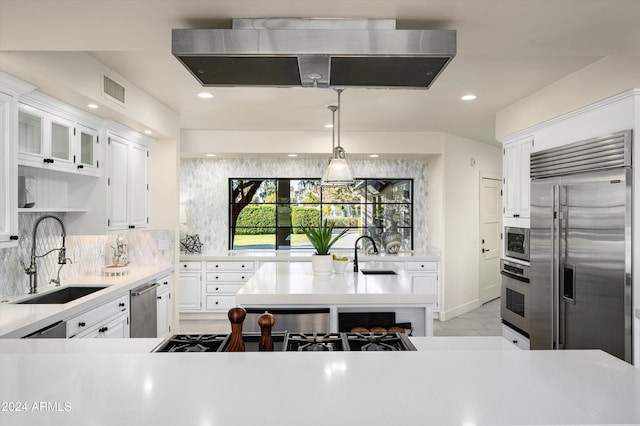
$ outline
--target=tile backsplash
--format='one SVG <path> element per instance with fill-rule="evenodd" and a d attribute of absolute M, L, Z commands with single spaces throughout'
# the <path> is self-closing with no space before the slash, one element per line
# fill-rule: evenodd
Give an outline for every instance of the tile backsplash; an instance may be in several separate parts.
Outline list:
<path fill-rule="evenodd" d="M 216 159 L 182 159 L 180 171 L 180 201 L 188 219 L 188 223 L 181 225 L 181 238 L 187 233 L 192 234 L 197 233 L 203 246 L 201 252 L 214 253 L 228 250 L 229 202 L 228 178 L 320 178 L 327 164 L 327 159 L 297 159 L 241 158 L 218 158 Z M 423 159 L 404 159 L 389 160 L 350 159 L 356 178 L 407 178 L 414 179 L 413 190 L 413 235 L 414 250 L 418 251 L 427 249 L 428 230 L 427 221 L 427 162 Z"/>
<path fill-rule="evenodd" d="M 57 250 L 37 260 L 39 286 L 46 285 L 59 274 L 62 285 L 67 278 L 93 273 L 100 274 L 102 266 L 109 264 L 113 251 L 110 246 L 116 246 L 115 235 L 83 236 L 68 235 L 65 240 L 66 256 L 70 261 L 59 270 Z M 20 238 L 18 247 L 5 249 L 0 249 L 0 294 L 1 298 L 29 293 L 29 281 L 20 262 L 28 266 L 30 262 L 33 228 L 36 221 L 46 213 L 20 213 L 19 218 Z M 174 262 L 174 232 L 169 230 L 150 230 L 148 231 L 130 231 L 122 234 L 127 245 L 129 258 L 133 265 L 167 265 Z M 39 224 L 37 232 L 37 256 L 42 255 L 61 246 L 61 228 L 58 222 L 52 219 L 45 219 Z M 161 239 L 169 241 L 168 250 L 158 250 L 158 243 Z M 64 222 L 65 214 L 54 214 Z"/>

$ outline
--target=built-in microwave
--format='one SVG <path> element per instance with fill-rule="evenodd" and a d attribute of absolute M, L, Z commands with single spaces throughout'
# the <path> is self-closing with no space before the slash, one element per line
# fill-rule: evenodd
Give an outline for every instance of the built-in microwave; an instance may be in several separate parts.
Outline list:
<path fill-rule="evenodd" d="M 505 227 L 504 244 L 505 244 L 504 251 L 505 256 L 508 257 L 526 261 L 530 261 L 529 229 L 525 228 L 511 227 Z"/>

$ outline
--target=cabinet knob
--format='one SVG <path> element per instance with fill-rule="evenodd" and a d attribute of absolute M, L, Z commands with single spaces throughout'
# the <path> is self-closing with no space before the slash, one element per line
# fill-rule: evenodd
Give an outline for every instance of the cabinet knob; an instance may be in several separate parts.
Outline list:
<path fill-rule="evenodd" d="M 187 268 L 187 264 L 184 264 L 183 267 L 186 268 Z"/>
<path fill-rule="evenodd" d="M 80 327 L 85 327 L 86 325 L 86 323 L 84 322 L 79 322 L 78 325 Z"/>
<path fill-rule="evenodd" d="M 241 276 L 241 279 L 244 280 L 245 278 L 245 276 Z"/>
<path fill-rule="evenodd" d="M 17 240 L 19 239 L 18 235 L 12 235 L 8 238 L 11 240 Z"/>
<path fill-rule="evenodd" d="M 219 289 L 219 287 L 216 287 L 215 290 L 218 291 Z"/>
<path fill-rule="evenodd" d="M 242 263 L 241 268 L 244 268 L 246 266 L 243 264 Z"/>
<path fill-rule="evenodd" d="M 514 344 L 518 344 L 518 341 L 517 340 L 513 340 L 512 343 Z"/>
<path fill-rule="evenodd" d="M 124 307 L 125 305 L 125 303 L 124 302 L 120 302 L 119 305 L 119 307 Z"/>
<path fill-rule="evenodd" d="M 219 303 L 219 301 L 216 301 L 215 304 L 218 305 Z"/>
<path fill-rule="evenodd" d="M 215 268 L 218 268 L 220 266 L 217 264 L 216 263 Z"/>
<path fill-rule="evenodd" d="M 78 167 L 76 168 L 80 169 L 83 169 L 84 166 L 81 164 L 76 166 Z"/>

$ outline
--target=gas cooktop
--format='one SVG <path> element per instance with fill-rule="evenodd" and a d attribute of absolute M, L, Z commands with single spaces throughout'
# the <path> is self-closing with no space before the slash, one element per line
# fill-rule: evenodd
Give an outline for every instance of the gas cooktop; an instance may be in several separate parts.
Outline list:
<path fill-rule="evenodd" d="M 378 333 L 374 332 L 364 333 L 285 333 L 273 333 L 274 351 L 320 352 L 341 351 L 416 351 L 415 347 L 403 333 Z M 227 352 L 231 334 L 211 334 L 193 335 L 182 334 L 172 336 L 161 343 L 153 352 Z M 243 340 L 245 344 L 245 351 L 250 352 L 258 351 L 260 339 L 260 333 L 243 333 Z"/>

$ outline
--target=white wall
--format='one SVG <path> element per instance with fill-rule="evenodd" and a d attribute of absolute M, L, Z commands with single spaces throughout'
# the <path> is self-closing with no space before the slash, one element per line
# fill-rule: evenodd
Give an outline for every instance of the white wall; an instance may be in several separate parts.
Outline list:
<path fill-rule="evenodd" d="M 496 139 L 500 140 L 508 136 L 538 124 L 625 91 L 632 88 L 640 88 L 640 57 L 624 56 L 626 57 L 608 56 L 578 71 L 563 78 L 503 109 L 496 114 Z"/>
<path fill-rule="evenodd" d="M 443 296 L 440 319 L 446 320 L 479 307 L 479 202 L 480 172 L 491 172 L 501 175 L 502 165 L 501 148 L 452 135 L 447 135 L 445 142 L 443 187 L 442 192 L 443 207 L 442 212 L 443 235 L 442 256 L 442 277 L 446 285 L 443 289 Z"/>

